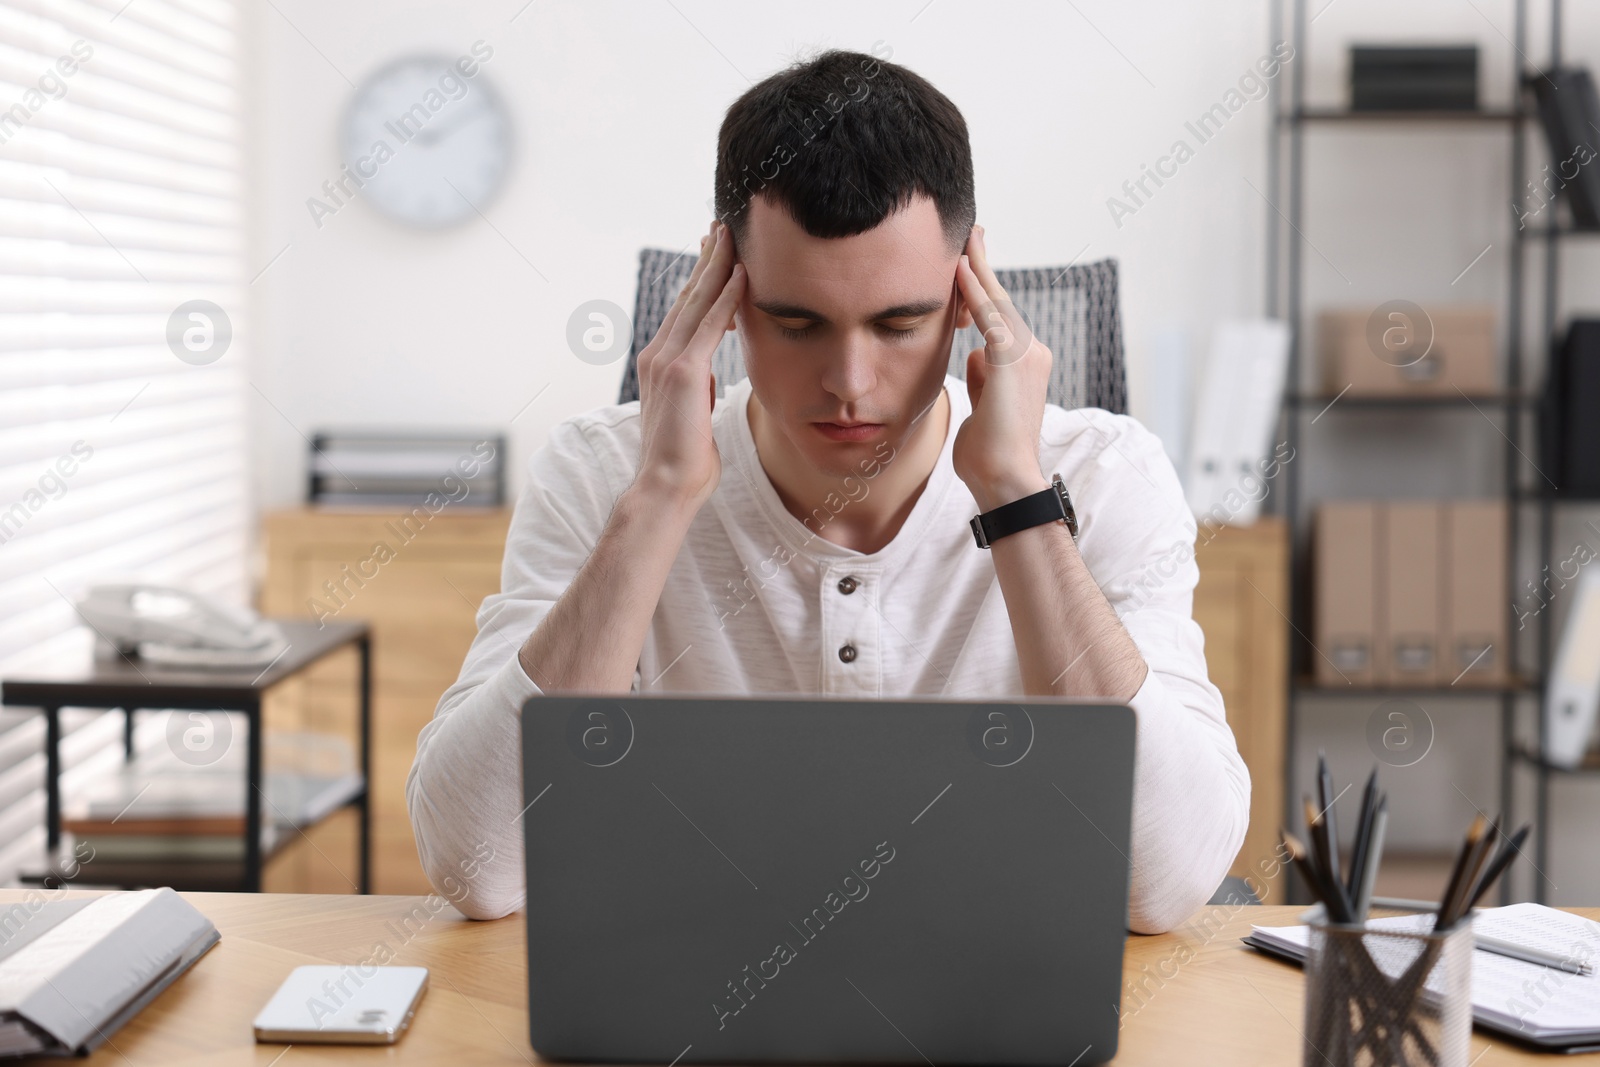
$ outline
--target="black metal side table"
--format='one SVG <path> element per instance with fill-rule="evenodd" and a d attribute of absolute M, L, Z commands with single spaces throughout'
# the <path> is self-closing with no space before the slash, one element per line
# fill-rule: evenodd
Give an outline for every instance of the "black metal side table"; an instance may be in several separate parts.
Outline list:
<path fill-rule="evenodd" d="M 264 669 L 222 670 L 178 669 L 142 663 L 137 658 L 93 659 L 83 668 L 52 676 L 8 678 L 0 686 L 0 706 L 41 709 L 46 719 L 47 846 L 53 861 L 60 844 L 62 829 L 60 782 L 60 712 L 63 707 L 122 709 L 125 715 L 125 758 L 132 759 L 136 711 L 173 709 L 242 712 L 248 719 L 244 865 L 241 890 L 259 893 L 264 859 L 261 842 L 263 785 L 262 704 L 266 691 L 343 647 L 354 644 L 359 654 L 360 783 L 333 810 L 354 805 L 359 809 L 359 893 L 370 893 L 370 772 L 371 656 L 369 627 L 363 622 L 330 622 L 323 625 L 297 620 L 277 620 L 290 645 L 283 655 Z"/>

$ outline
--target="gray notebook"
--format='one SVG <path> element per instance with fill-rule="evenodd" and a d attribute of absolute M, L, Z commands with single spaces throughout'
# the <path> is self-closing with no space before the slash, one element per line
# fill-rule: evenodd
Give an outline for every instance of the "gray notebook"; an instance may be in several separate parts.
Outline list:
<path fill-rule="evenodd" d="M 0 1057 L 85 1054 L 101 1044 L 220 939 L 214 924 L 169 888 L 49 901 L 42 893 L 0 906 Z"/>

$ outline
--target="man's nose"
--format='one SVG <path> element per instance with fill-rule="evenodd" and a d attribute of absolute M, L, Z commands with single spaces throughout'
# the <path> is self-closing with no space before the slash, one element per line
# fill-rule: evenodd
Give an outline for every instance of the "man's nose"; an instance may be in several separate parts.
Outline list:
<path fill-rule="evenodd" d="M 869 336 L 856 331 L 849 331 L 840 348 L 829 362 L 822 381 L 825 390 L 844 401 L 853 402 L 869 394 L 875 384 L 875 343 Z"/>

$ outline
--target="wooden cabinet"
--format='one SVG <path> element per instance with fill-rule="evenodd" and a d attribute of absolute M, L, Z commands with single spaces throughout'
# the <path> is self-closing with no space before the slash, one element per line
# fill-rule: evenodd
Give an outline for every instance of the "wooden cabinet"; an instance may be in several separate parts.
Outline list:
<path fill-rule="evenodd" d="M 1277 517 L 1263 517 L 1249 527 L 1201 528 L 1196 549 L 1199 578 L 1192 611 L 1205 636 L 1205 653 L 1210 679 L 1222 693 L 1229 723 L 1252 780 L 1250 822 L 1245 841 L 1230 873 L 1251 878 L 1251 886 L 1266 890 L 1263 903 L 1284 902 L 1286 870 L 1271 880 L 1262 877 L 1261 862 L 1273 862 L 1283 810 L 1288 639 L 1288 550 L 1286 522 Z"/>
<path fill-rule="evenodd" d="M 264 520 L 266 567 L 259 610 L 273 616 L 367 620 L 372 628 L 372 889 L 378 894 L 419 894 L 431 891 L 417 857 L 403 790 L 419 732 L 431 718 L 441 694 L 455 681 L 476 630 L 474 617 L 483 599 L 498 590 L 510 510 L 444 510 L 421 521 L 422 511 L 408 518 L 404 509 L 316 510 L 304 508 L 270 514 Z M 346 662 L 309 678 L 291 698 L 312 708 L 351 700 L 354 664 Z"/>

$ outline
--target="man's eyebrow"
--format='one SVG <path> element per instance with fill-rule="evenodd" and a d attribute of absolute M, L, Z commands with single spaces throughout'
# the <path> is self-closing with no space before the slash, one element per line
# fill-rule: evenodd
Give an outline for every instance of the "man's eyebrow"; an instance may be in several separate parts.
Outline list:
<path fill-rule="evenodd" d="M 868 316 L 868 321 L 918 317 L 942 310 L 947 306 L 947 298 L 929 298 L 922 300 L 907 302 L 887 308 Z M 770 315 L 780 318 L 807 319 L 825 323 L 829 321 L 825 316 L 801 305 L 777 301 L 754 301 L 753 306 Z"/>

